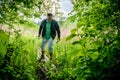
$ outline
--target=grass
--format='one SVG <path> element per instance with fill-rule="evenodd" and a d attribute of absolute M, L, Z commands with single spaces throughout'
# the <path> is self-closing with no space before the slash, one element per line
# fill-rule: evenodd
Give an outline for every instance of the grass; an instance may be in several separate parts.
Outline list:
<path fill-rule="evenodd" d="M 50 64 L 52 63 L 48 61 L 48 62 L 44 64 L 44 69 L 45 67 L 48 71 L 46 72 L 46 76 L 47 76 L 52 79 L 57 78 L 55 79 L 60 78 L 58 77 L 65 75 L 62 73 L 67 72 L 64 74 L 68 75 L 66 74 L 72 71 L 72 70 L 75 66 L 75 61 L 77 60 L 77 55 L 80 53 L 76 52 L 75 51 L 79 49 L 80 46 L 78 45 L 76 46 L 72 45 L 73 40 L 71 41 L 66 41 L 66 37 L 62 37 L 60 42 L 58 44 L 56 43 L 57 39 L 54 40 L 54 50 L 53 59 L 53 63 L 51 64 L 55 64 L 53 65 Z M 31 51 L 34 47 L 36 50 L 35 52 L 34 50 L 34 57 L 37 57 L 37 54 L 40 48 L 41 40 L 43 39 L 38 39 L 37 36 L 31 37 L 33 36 L 26 37 L 25 35 L 26 39 L 32 40 L 30 41 L 35 43 L 31 44 L 33 43 L 29 43 L 28 46 L 31 47 Z M 46 54 L 49 58 L 48 48 Z M 26 41 L 28 40 L 22 39 Z M 41 66 L 39 65 L 40 67 L 38 68 L 41 68 Z M 36 59 L 32 60 L 35 61 L 35 60 Z M 65 32 L 64 30 L 63 32 Z M 74 56 L 75 54 L 76 56 Z M 68 33 L 67 34 L 68 36 Z M 32 55 L 32 52 L 31 53 Z M 32 57 L 33 59 L 33 56 Z M 57 75 L 59 76 L 56 76 Z"/>
<path fill-rule="evenodd" d="M 38 55 L 39 50 L 40 52 L 40 47 L 42 38 L 40 39 L 39 40 L 37 36 L 38 28 L 31 28 L 17 27 L 15 33 L 14 32 L 12 33 L 11 31 L 11 35 L 8 44 L 10 44 L 11 47 L 8 48 L 13 48 L 13 52 L 10 59 L 9 66 L 10 66 L 14 69 L 11 70 L 15 73 L 11 73 L 11 72 L 9 73 L 15 76 L 12 76 L 16 79 L 23 79 L 36 80 L 38 75 L 37 76 L 36 72 L 42 69 L 47 69 L 47 71 L 45 71 L 45 76 L 50 77 L 48 78 L 52 79 L 56 78 L 54 79 L 61 78 L 64 74 L 63 75 L 64 71 L 66 76 L 63 77 L 67 77 L 68 73 L 71 72 L 72 68 L 75 67 L 74 60 L 75 62 L 75 58 L 77 58 L 77 56 L 73 56 L 79 54 L 76 52 L 77 53 L 73 52 L 78 49 L 79 49 L 79 46 L 75 46 L 71 44 L 73 42 L 71 41 L 66 41 L 66 37 L 70 34 L 70 29 L 72 28 L 61 28 L 62 34 L 61 40 L 58 44 L 56 43 L 57 39 L 54 40 L 54 51 L 52 64 L 49 60 L 47 63 L 43 64 L 41 63 L 40 65 L 36 63 Z M 49 57 L 48 48 L 47 51 L 46 55 Z M 4 54 L 7 55 L 11 53 L 9 53 Z M 4 70 L 4 69 L 5 68 L 1 69 Z M 8 67 L 7 65 L 6 67 Z M 42 67 L 43 66 L 45 67 Z M 4 74 L 5 76 L 5 73 Z"/>

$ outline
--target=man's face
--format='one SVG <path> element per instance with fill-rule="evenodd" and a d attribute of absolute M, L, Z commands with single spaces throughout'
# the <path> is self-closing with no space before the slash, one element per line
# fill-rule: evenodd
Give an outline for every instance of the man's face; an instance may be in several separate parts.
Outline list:
<path fill-rule="evenodd" d="M 53 15 L 50 13 L 47 14 L 47 19 L 50 20 L 52 20 Z"/>

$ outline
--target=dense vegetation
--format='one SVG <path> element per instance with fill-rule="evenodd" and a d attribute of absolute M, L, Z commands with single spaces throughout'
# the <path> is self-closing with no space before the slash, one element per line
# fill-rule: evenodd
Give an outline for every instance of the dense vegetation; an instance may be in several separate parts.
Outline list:
<path fill-rule="evenodd" d="M 120 52 L 120 40 L 119 42 L 120 36 L 120 1 L 118 0 L 77 0 L 74 4 L 74 8 L 73 12 L 75 12 L 75 14 L 70 18 L 72 21 L 77 19 L 77 26 L 76 28 L 72 30 L 72 34 L 71 35 L 68 39 L 70 39 L 76 36 L 80 38 L 72 43 L 75 45 L 80 45 L 80 50 L 78 50 L 79 53 L 84 54 L 83 56 L 79 55 L 78 58 L 77 65 L 76 65 L 74 77 L 79 80 L 85 79 L 88 80 L 119 80 L 120 72 L 120 56 L 119 58 Z"/>
<path fill-rule="evenodd" d="M 74 23 L 76 27 L 68 27 L 68 28 L 62 27 L 61 30 L 67 29 L 66 30 L 66 32 L 62 33 L 65 35 L 67 32 L 69 28 L 72 28 L 71 33 L 66 39 L 66 37 L 62 37 L 61 43 L 55 44 L 54 54 L 54 58 L 50 62 L 48 58 L 46 62 L 39 61 L 38 63 L 37 58 L 37 54 L 40 53 L 40 47 L 39 49 L 40 41 L 36 37 L 38 29 L 37 25 L 33 23 L 30 18 L 36 18 L 45 13 L 41 12 L 41 5 L 45 3 L 41 0 L 11 0 L 5 1 L 7 0 L 1 0 L 0 3 L 0 11 L 1 9 L 0 16 L 0 80 L 120 80 L 120 44 L 120 1 L 118 0 L 71 0 L 72 4 L 74 5 L 67 22 L 66 20 L 65 24 L 61 24 L 65 26 L 69 26 Z M 47 55 L 49 59 L 49 54 L 47 54 Z"/>

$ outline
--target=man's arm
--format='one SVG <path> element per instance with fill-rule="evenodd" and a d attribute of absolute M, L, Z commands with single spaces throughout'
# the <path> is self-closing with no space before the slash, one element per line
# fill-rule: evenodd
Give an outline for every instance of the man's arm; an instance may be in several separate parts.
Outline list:
<path fill-rule="evenodd" d="M 43 21 L 42 21 L 39 28 L 38 37 L 40 37 L 42 29 L 43 29 Z"/>
<path fill-rule="evenodd" d="M 61 34 L 59 26 L 57 21 L 56 23 L 56 29 L 59 41 L 61 36 L 60 34 Z"/>

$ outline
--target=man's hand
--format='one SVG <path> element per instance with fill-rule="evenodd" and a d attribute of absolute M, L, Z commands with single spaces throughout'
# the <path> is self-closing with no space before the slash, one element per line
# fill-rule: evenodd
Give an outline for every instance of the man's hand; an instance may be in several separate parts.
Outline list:
<path fill-rule="evenodd" d="M 40 35 L 38 35 L 38 39 L 40 39 Z"/>
<path fill-rule="evenodd" d="M 60 38 L 58 38 L 58 41 L 60 41 Z"/>
<path fill-rule="evenodd" d="M 60 38 L 58 38 L 56 43 L 58 43 L 60 40 Z"/>

